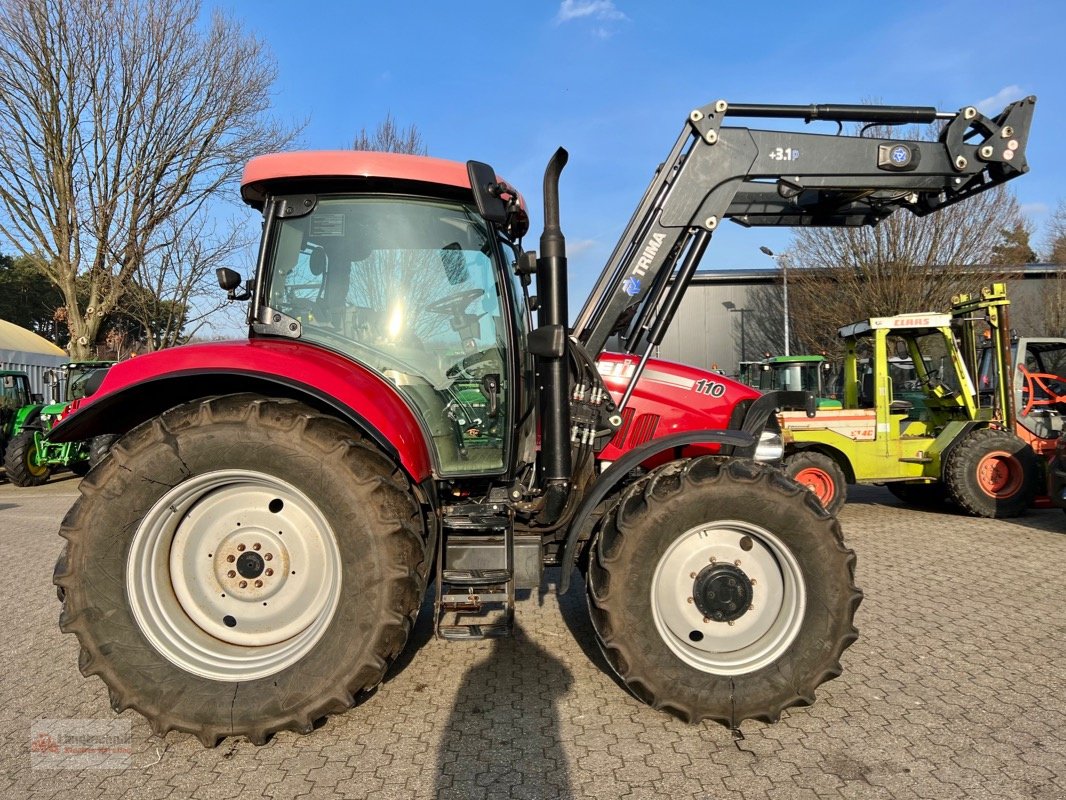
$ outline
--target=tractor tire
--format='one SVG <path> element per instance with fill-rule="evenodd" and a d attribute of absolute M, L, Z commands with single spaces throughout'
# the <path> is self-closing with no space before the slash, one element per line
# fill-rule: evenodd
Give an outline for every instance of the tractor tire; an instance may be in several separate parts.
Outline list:
<path fill-rule="evenodd" d="M 1020 516 L 1032 503 L 1039 478 L 1037 457 L 1031 447 L 1020 438 L 1008 432 L 990 428 L 971 431 L 950 453 L 944 468 L 944 479 L 951 497 L 960 507 L 973 516 L 989 518 L 1006 518 Z"/>
<path fill-rule="evenodd" d="M 47 482 L 51 474 L 51 467 L 35 463 L 37 450 L 33 430 L 24 430 L 9 441 L 4 457 L 4 465 L 8 480 L 13 484 L 20 487 L 38 486 Z"/>
<path fill-rule="evenodd" d="M 91 438 L 89 445 L 89 465 L 91 469 L 96 466 L 105 459 L 109 452 L 111 447 L 119 437 L 112 434 L 102 434 Z"/>
<path fill-rule="evenodd" d="M 109 456 L 81 482 L 81 496 L 67 515 L 59 532 L 68 542 L 55 567 L 54 580 L 63 599 L 60 630 L 78 636 L 81 674 L 99 676 L 108 687 L 113 710 L 132 708 L 147 718 L 158 736 L 175 729 L 193 734 L 208 748 L 227 736 L 244 736 L 259 746 L 280 730 L 309 733 L 317 719 L 351 707 L 359 695 L 378 685 L 407 640 L 423 596 L 428 568 L 426 527 L 406 474 L 346 424 L 297 402 L 245 394 L 217 397 L 180 406 L 134 429 L 116 443 Z"/>
<path fill-rule="evenodd" d="M 921 509 L 941 509 L 951 503 L 948 491 L 943 482 L 923 483 L 891 482 L 884 485 L 891 494 L 906 505 Z"/>
<path fill-rule="evenodd" d="M 837 521 L 808 492 L 773 468 L 758 463 L 708 456 L 663 466 L 629 487 L 603 523 L 592 546 L 587 585 L 590 614 L 602 650 L 614 671 L 637 698 L 693 724 L 709 718 L 735 730 L 745 718 L 775 722 L 786 707 L 814 703 L 816 686 L 841 674 L 840 654 L 858 637 L 852 620 L 863 596 L 854 583 L 855 554 L 844 545 Z"/>
<path fill-rule="evenodd" d="M 786 475 L 812 492 L 827 511 L 835 516 L 846 501 L 847 494 L 846 477 L 842 469 L 833 458 L 815 451 L 800 451 L 786 458 L 784 468 Z"/>

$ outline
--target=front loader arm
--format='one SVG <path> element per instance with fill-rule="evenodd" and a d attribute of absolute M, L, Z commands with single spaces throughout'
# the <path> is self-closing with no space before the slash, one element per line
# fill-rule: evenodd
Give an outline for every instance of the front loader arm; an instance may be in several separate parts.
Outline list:
<path fill-rule="evenodd" d="M 716 228 L 726 218 L 746 226 L 872 226 L 902 207 L 923 216 L 1028 172 L 1025 154 L 1035 98 L 1028 97 L 1008 105 L 1001 114 L 990 120 L 971 106 L 952 113 L 925 107 L 847 105 L 843 106 L 730 105 L 723 100 L 692 111 L 666 162 L 658 169 L 577 320 L 573 334 L 595 357 L 614 333 L 622 334 L 626 352 L 650 351 L 661 339 Z M 854 122 L 872 126 L 945 122 L 937 141 L 759 130 L 721 125 L 726 116 Z"/>

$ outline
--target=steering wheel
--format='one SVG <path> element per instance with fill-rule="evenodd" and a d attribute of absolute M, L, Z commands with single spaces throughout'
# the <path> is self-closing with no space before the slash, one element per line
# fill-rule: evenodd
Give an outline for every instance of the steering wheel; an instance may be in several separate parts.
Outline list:
<path fill-rule="evenodd" d="M 484 289 L 478 288 L 461 291 L 424 305 L 424 309 L 429 312 L 456 317 L 462 314 L 470 303 L 484 295 Z"/>

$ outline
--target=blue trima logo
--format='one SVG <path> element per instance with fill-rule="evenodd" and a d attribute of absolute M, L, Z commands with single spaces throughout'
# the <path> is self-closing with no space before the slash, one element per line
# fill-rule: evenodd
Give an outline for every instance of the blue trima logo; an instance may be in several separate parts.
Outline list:
<path fill-rule="evenodd" d="M 623 291 L 630 296 L 634 296 L 638 294 L 640 290 L 640 280 L 631 276 L 624 279 L 622 284 Z"/>

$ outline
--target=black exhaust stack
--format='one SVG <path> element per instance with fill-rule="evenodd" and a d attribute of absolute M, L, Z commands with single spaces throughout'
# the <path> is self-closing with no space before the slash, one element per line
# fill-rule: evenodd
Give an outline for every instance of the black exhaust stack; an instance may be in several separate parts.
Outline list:
<path fill-rule="evenodd" d="M 543 181 L 544 227 L 540 242 L 540 256 L 537 261 L 538 328 L 530 338 L 530 348 L 537 359 L 537 370 L 541 387 L 540 400 L 542 444 L 541 478 L 545 487 L 545 504 L 539 521 L 546 525 L 555 522 L 561 514 L 570 491 L 572 474 L 570 436 L 569 380 L 567 359 L 568 337 L 568 302 L 565 242 L 560 226 L 559 199 L 559 176 L 568 159 L 567 150 L 559 148 L 548 163 Z"/>

